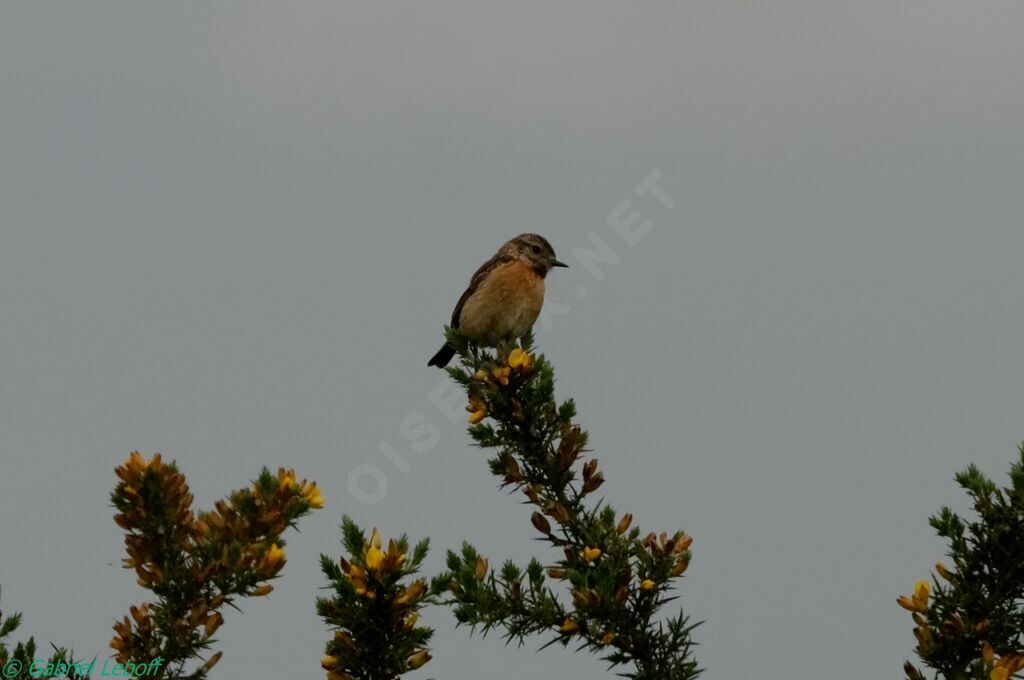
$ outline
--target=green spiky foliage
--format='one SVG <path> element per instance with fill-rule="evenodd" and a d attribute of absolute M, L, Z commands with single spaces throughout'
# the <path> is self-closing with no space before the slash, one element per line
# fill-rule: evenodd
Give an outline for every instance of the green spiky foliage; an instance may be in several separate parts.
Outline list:
<path fill-rule="evenodd" d="M 426 646 L 433 634 L 432 628 L 417 625 L 420 609 L 434 600 L 428 592 L 426 581 L 415 577 L 428 552 L 429 540 L 421 540 L 410 552 L 408 540 L 405 535 L 391 541 L 384 547 L 379 533 L 375 529 L 369 537 L 347 515 L 342 522 L 342 542 L 348 557 L 337 559 L 321 554 L 321 568 L 333 592 L 332 597 L 317 598 L 317 612 L 334 631 L 334 638 L 327 643 L 322 664 L 329 680 L 393 680 L 424 665 L 431 658 Z"/>
<path fill-rule="evenodd" d="M 555 402 L 553 368 L 543 356 L 532 356 L 533 336 L 524 337 L 521 348 L 500 347 L 493 353 L 475 346 L 450 328 L 447 339 L 456 349 L 462 364 L 446 370 L 468 393 L 471 437 L 477 445 L 493 452 L 488 465 L 503 487 L 522 492 L 533 509 L 531 522 L 556 557 L 545 562 L 534 557 L 524 568 L 509 560 L 493 571 L 475 547 L 465 544 L 460 552 L 448 552 L 448 571 L 433 580 L 432 591 L 446 594 L 459 622 L 485 634 L 498 628 L 507 640 L 522 644 L 529 635 L 548 634 L 550 644 L 572 645 L 601 655 L 621 676 L 641 680 L 690 680 L 700 673 L 691 653 L 693 625 L 682 612 L 665 619 L 660 616 L 675 579 L 680 578 L 690 562 L 691 538 L 682 532 L 642 535 L 629 514 L 621 515 L 593 494 L 605 483 L 596 459 L 583 460 L 588 436 L 574 421 L 577 412 L 572 401 Z M 568 598 L 555 590 L 568 590 Z"/>
<path fill-rule="evenodd" d="M 949 564 L 937 563 L 931 583 L 920 581 L 911 596 L 898 598 L 899 604 L 912 613 L 918 644 L 916 650 L 921 661 L 938 678 L 953 680 L 1003 680 L 1020 676 L 1024 665 L 1024 448 L 1022 444 L 1017 460 L 1011 465 L 1008 486 L 1000 487 L 972 464 L 955 478 L 971 500 L 974 516 L 968 519 L 945 507 L 930 519 L 930 524 L 947 543 Z M 925 674 L 908 660 L 904 669 L 910 680 L 924 680 Z"/>
<path fill-rule="evenodd" d="M 53 652 L 45 661 L 40 658 L 34 639 L 30 637 L 26 643 L 16 643 L 11 648 L 7 639 L 18 629 L 22 621 L 22 614 L 16 613 L 5 616 L 0 610 L 0 677 L 16 680 L 27 680 L 31 678 L 66 678 L 70 680 L 83 680 L 89 677 L 89 671 L 93 660 L 76 660 L 72 651 L 51 644 Z"/>
<path fill-rule="evenodd" d="M 296 481 L 294 471 L 281 469 L 275 475 L 265 468 L 252 484 L 216 502 L 213 511 L 192 512 L 192 496 L 185 479 L 173 462 L 163 462 L 159 453 L 147 460 L 136 452 L 115 471 L 120 480 L 112 494 L 116 523 L 125 530 L 126 567 L 135 571 L 139 585 L 152 592 L 155 600 L 130 608 L 130 614 L 114 625 L 115 635 L 110 643 L 119 664 L 160 664 L 159 677 L 168 680 L 203 680 L 221 657 L 221 651 L 204 657 L 216 640 L 213 636 L 224 620 L 220 611 L 242 597 L 264 596 L 273 591 L 269 581 L 277 578 L 285 562 L 283 532 L 295 527 L 298 520 L 324 503 L 316 484 Z"/>

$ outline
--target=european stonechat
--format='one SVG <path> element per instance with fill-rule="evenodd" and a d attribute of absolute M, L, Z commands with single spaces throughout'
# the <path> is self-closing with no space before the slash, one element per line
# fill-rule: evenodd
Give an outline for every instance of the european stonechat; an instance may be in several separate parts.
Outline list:
<path fill-rule="evenodd" d="M 496 254 L 476 271 L 454 309 L 450 325 L 471 341 L 490 346 L 525 335 L 533 326 L 542 308 L 545 288 L 544 280 L 551 268 L 569 266 L 557 259 L 550 243 L 542 236 L 527 233 L 519 235 L 505 243 Z M 445 367 L 455 354 L 455 349 L 446 343 L 428 362 L 429 366 Z"/>

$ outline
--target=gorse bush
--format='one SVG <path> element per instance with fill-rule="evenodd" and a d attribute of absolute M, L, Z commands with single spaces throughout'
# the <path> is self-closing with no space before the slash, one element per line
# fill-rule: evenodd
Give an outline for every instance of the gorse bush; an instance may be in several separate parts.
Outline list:
<path fill-rule="evenodd" d="M 326 654 L 321 662 L 329 680 L 393 680 L 424 665 L 432 658 L 425 647 L 434 632 L 430 628 L 417 625 L 421 608 L 431 600 L 425 580 L 414 577 L 427 554 L 429 541 L 424 538 L 411 551 L 405 535 L 390 541 L 385 549 L 380 535 L 375 528 L 369 538 L 353 521 L 345 516 L 342 526 L 343 543 L 349 557 L 336 560 L 326 555 L 321 555 L 321 566 L 334 594 L 329 598 L 317 598 L 317 612 L 334 631 L 334 638 L 326 644 Z"/>
<path fill-rule="evenodd" d="M 554 370 L 526 337 L 522 347 L 480 349 L 449 328 L 448 340 L 461 359 L 446 371 L 467 393 L 469 434 L 476 445 L 491 452 L 487 464 L 502 486 L 533 509 L 528 519 L 549 551 L 544 557 L 504 558 L 496 568 L 481 549 L 467 543 L 447 553 L 445 571 L 430 578 L 419 575 L 429 548 L 427 538 L 412 546 L 405 535 L 386 541 L 375 528 L 368 535 L 346 516 L 341 525 L 343 556 L 320 555 L 329 595 L 316 599 L 316 611 L 333 633 L 320 662 L 329 680 L 393 680 L 421 669 L 430 661 L 433 630 L 420 619 L 429 606 L 451 607 L 458 623 L 486 635 L 494 631 L 520 646 L 535 638 L 542 646 L 559 645 L 600 655 L 620 676 L 640 680 L 691 680 L 702 673 L 692 655 L 694 625 L 683 612 L 665 615 L 674 587 L 690 566 L 692 538 L 682 531 L 645 533 L 596 494 L 607 484 L 597 459 L 589 455 L 588 435 L 577 422 L 574 402 L 554 400 Z M 119 480 L 111 496 L 116 522 L 125 532 L 126 566 L 153 596 L 115 623 L 111 645 L 120 675 L 175 680 L 205 680 L 221 657 L 214 635 L 224 621 L 223 611 L 244 597 L 268 596 L 285 563 L 285 532 L 324 502 L 316 482 L 298 481 L 293 470 L 262 471 L 250 485 L 233 492 L 208 511 L 193 511 L 190 488 L 176 465 L 157 454 L 147 460 L 136 451 L 115 471 Z M 970 499 L 974 514 L 967 519 L 944 507 L 929 522 L 948 545 L 947 559 L 897 603 L 911 614 L 920 662 L 936 680 L 1009 680 L 1024 673 L 1024 444 L 1009 471 L 1009 484 L 1001 488 L 972 465 L 955 477 Z M 42 653 L 32 638 L 20 644 L 8 641 L 21 622 L 20 614 L 0 615 L 0 664 L 5 678 L 92 678 L 98 661 L 77 659 L 63 647 Z M 908 660 L 903 668 L 909 680 L 925 680 L 926 672 Z"/>
<path fill-rule="evenodd" d="M 76 663 L 73 657 L 73 652 L 51 645 L 54 651 L 45 660 L 41 659 L 34 638 L 29 638 L 25 643 L 15 643 L 13 647 L 9 646 L 8 639 L 19 627 L 23 618 L 19 612 L 5 616 L 0 609 L 0 677 L 12 680 L 25 680 L 29 678 L 52 677 L 61 677 L 70 680 L 83 680 L 89 677 L 88 672 L 91 662 Z"/>
<path fill-rule="evenodd" d="M 945 506 L 929 523 L 948 544 L 948 563 L 937 563 L 932 581 L 918 581 L 911 595 L 898 598 L 899 605 L 912 613 L 917 644 L 916 651 L 923 664 L 934 671 L 934 677 L 952 680 L 1005 680 L 1017 676 L 1024 667 L 1024 446 L 1020 446 L 1018 460 L 1009 468 L 1010 485 L 1001 488 L 972 465 L 955 477 L 970 499 L 976 517 L 967 520 Z M 924 673 L 908 661 L 905 666 L 906 676 L 912 680 L 924 680 Z"/>
<path fill-rule="evenodd" d="M 269 582 L 277 577 L 285 562 L 283 533 L 309 512 L 323 506 L 323 499 L 315 482 L 297 481 L 293 470 L 280 469 L 275 476 L 265 468 L 250 486 L 231 493 L 226 500 L 217 501 L 212 511 L 194 513 L 190 488 L 174 462 L 166 463 L 158 453 L 148 460 L 135 451 L 115 471 L 119 481 L 111 495 L 116 524 L 126 531 L 124 567 L 135 571 L 138 584 L 153 593 L 155 600 L 131 607 L 128 615 L 114 625 L 114 662 L 78 659 L 65 649 L 57 647 L 45 663 L 32 639 L 9 648 L 5 641 L 20 625 L 21 615 L 0 616 L 0 664 L 5 678 L 90 678 L 97 673 L 110 676 L 160 678 L 166 680 L 203 680 L 221 657 L 221 651 L 200 658 L 216 641 L 213 635 L 224 622 L 222 611 L 241 597 L 264 596 L 274 590 Z"/>
<path fill-rule="evenodd" d="M 448 571 L 432 580 L 435 594 L 447 593 L 445 603 L 453 607 L 458 621 L 484 633 L 499 628 L 507 639 L 522 643 L 530 635 L 550 633 L 549 644 L 573 645 L 602 655 L 613 666 L 632 666 L 623 676 L 640 680 L 689 680 L 700 673 L 691 655 L 693 624 L 681 613 L 664 621 L 657 618 L 670 597 L 670 587 L 690 566 L 692 538 L 682 532 L 641 534 L 628 513 L 620 514 L 594 495 L 606 481 L 596 458 L 585 458 L 588 435 L 574 420 L 577 412 L 571 400 L 559 403 L 554 400 L 554 371 L 545 357 L 532 354 L 532 337 L 525 338 L 524 347 L 487 352 L 469 343 L 453 329 L 447 339 L 460 356 L 461 366 L 446 369 L 467 392 L 471 438 L 481 447 L 495 451 L 488 465 L 504 487 L 520 491 L 534 508 L 530 522 L 559 557 L 546 563 L 534 557 L 521 567 L 510 560 L 494 570 L 476 548 L 468 544 L 447 554 Z M 555 588 L 564 589 L 566 597 L 560 597 Z"/>
<path fill-rule="evenodd" d="M 193 664 L 216 640 L 212 637 L 224 620 L 221 611 L 240 597 L 265 596 L 274 589 L 269 582 L 277 577 L 285 562 L 283 533 L 312 510 L 323 506 L 323 499 L 315 482 L 297 481 L 293 470 L 280 469 L 275 476 L 265 468 L 252 484 L 216 502 L 213 511 L 194 513 L 191 506 L 193 499 L 184 477 L 173 462 L 165 464 L 158 453 L 148 461 L 136 452 L 115 471 L 120 480 L 111 496 L 117 524 L 126 531 L 124 567 L 135 570 L 139 585 L 151 591 L 157 599 L 135 607 L 113 627 L 116 633 L 110 644 L 121 664 L 162 664 L 159 678 L 202 680 L 222 656 L 219 651 Z"/>

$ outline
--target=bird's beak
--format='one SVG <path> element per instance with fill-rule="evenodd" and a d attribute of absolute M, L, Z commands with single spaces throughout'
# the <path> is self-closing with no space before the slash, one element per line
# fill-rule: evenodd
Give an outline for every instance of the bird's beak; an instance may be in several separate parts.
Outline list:
<path fill-rule="evenodd" d="M 562 267 L 567 268 L 569 265 L 566 264 L 556 259 L 552 261 L 552 267 Z"/>

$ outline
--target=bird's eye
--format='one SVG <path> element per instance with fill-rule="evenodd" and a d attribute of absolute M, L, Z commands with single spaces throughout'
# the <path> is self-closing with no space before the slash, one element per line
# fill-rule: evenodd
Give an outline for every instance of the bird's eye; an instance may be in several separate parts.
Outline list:
<path fill-rule="evenodd" d="M 537 245 L 533 245 L 532 248 L 533 253 L 538 254 L 540 254 L 541 250 L 541 248 Z"/>

